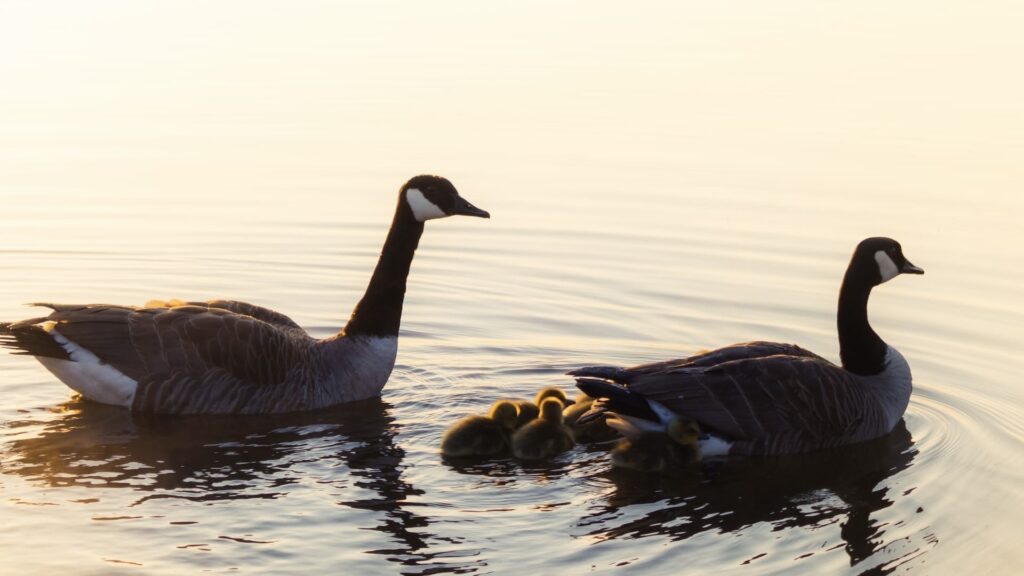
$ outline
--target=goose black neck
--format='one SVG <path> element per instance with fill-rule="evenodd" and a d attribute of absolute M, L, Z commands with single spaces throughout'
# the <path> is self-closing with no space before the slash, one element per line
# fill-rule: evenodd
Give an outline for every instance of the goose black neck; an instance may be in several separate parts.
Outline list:
<path fill-rule="evenodd" d="M 870 375 L 882 372 L 884 368 L 887 346 L 871 327 L 868 320 L 867 307 L 872 285 L 851 265 L 844 278 L 840 293 L 837 320 L 840 345 L 840 355 L 844 369 L 860 375 Z"/>
<path fill-rule="evenodd" d="M 424 224 L 416 220 L 404 198 L 400 197 L 394 218 L 375 270 L 364 295 L 355 308 L 343 332 L 346 336 L 365 336 L 398 337 L 407 279 L 415 252 L 424 229 Z"/>

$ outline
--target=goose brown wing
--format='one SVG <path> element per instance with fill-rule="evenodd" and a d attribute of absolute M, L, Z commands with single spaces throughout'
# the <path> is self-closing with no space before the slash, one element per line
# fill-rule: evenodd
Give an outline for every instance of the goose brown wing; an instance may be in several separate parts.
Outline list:
<path fill-rule="evenodd" d="M 100 305 L 76 307 L 61 306 L 47 318 L 61 335 L 140 383 L 134 405 L 142 410 L 186 412 L 230 410 L 210 407 L 223 405 L 229 395 L 232 402 L 242 401 L 246 389 L 270 388 L 281 384 L 306 365 L 313 339 L 247 315 L 237 314 L 224 309 L 201 306 L 179 306 L 171 308 L 140 308 Z"/>
<path fill-rule="evenodd" d="M 226 310 L 238 314 L 249 316 L 270 324 L 283 328 L 303 330 L 299 325 L 286 315 L 267 308 L 244 302 L 231 300 L 210 300 L 205 302 L 189 302 L 190 305 L 203 306 L 210 308 L 216 308 Z"/>
<path fill-rule="evenodd" d="M 820 359 L 817 355 L 796 345 L 781 343 L 756 341 L 736 344 L 684 358 L 636 366 L 625 370 L 631 374 L 655 374 L 668 373 L 684 367 L 701 367 L 708 368 L 728 362 L 745 359 L 761 358 L 780 355 L 815 358 Z"/>
<path fill-rule="evenodd" d="M 745 442 L 747 451 L 754 453 L 784 453 L 847 443 L 881 423 L 882 416 L 877 406 L 870 401 L 863 386 L 856 377 L 843 369 L 818 357 L 778 355 L 729 361 L 709 368 L 690 367 L 637 377 L 628 387 L 631 391 L 662 403 L 674 411 L 694 418 L 704 427 L 722 434 L 732 440 Z"/>
<path fill-rule="evenodd" d="M 171 308 L 181 306 L 194 306 L 220 309 L 239 314 L 249 316 L 270 324 L 289 329 L 304 330 L 288 316 L 270 309 L 245 302 L 233 300 L 222 300 L 218 299 L 205 301 L 191 301 L 187 302 L 175 299 L 165 300 L 150 300 L 143 308 Z M 56 305 L 46 304 L 51 307 Z"/>

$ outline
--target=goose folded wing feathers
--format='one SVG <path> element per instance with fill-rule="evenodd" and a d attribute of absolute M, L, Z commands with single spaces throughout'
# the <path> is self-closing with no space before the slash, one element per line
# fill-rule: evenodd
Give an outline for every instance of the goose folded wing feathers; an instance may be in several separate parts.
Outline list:
<path fill-rule="evenodd" d="M 574 370 L 568 373 L 574 376 L 599 378 L 622 384 L 630 384 L 642 376 L 666 374 L 689 368 L 709 368 L 729 361 L 759 358 L 777 355 L 784 355 L 802 357 L 821 358 L 815 354 L 796 345 L 757 341 L 758 342 L 741 343 L 683 358 L 640 365 L 625 369 L 613 366 L 592 366 Z"/>
<path fill-rule="evenodd" d="M 713 430 L 733 440 L 750 443 L 744 446 L 749 451 L 770 443 L 773 452 L 784 453 L 845 443 L 876 421 L 881 425 L 881 415 L 877 405 L 855 376 L 826 361 L 810 356 L 777 355 L 730 361 L 707 368 L 683 368 L 673 372 L 639 376 L 630 386 L 630 390 L 662 403 L 675 412 L 692 417 L 705 429 Z"/>
<path fill-rule="evenodd" d="M 711 367 L 735 360 L 752 359 L 783 355 L 787 356 L 819 358 L 819 356 L 794 344 L 759 341 L 742 343 L 695 355 L 688 359 L 690 365 L 698 367 Z"/>
<path fill-rule="evenodd" d="M 660 362 L 637 366 L 629 369 L 628 373 L 655 374 L 668 373 L 683 368 L 710 368 L 730 361 L 761 358 L 770 356 L 783 355 L 802 357 L 820 358 L 819 356 L 796 345 L 758 341 L 731 345 L 715 350 L 702 353 L 686 358 Z"/>
<path fill-rule="evenodd" d="M 204 302 L 189 302 L 190 305 L 201 306 L 226 310 L 238 314 L 246 315 L 270 324 L 283 328 L 294 329 L 305 332 L 299 325 L 286 315 L 267 308 L 245 302 L 230 300 L 211 300 Z"/>
<path fill-rule="evenodd" d="M 171 308 L 137 308 L 116 306 L 63 307 L 46 318 L 62 336 L 139 383 L 134 406 L 138 410 L 187 413 L 210 410 L 210 404 L 239 401 L 250 398 L 254 388 L 272 388 L 283 384 L 308 365 L 312 339 L 247 315 L 236 314 L 223 309 L 188 305 Z"/>
<path fill-rule="evenodd" d="M 216 299 L 204 301 L 184 301 L 176 299 L 166 300 L 150 300 L 141 308 L 171 308 L 183 306 L 195 306 L 214 309 L 220 309 L 254 318 L 282 328 L 304 331 L 299 325 L 286 315 L 264 307 L 241 301 Z M 53 308 L 54 304 L 41 304 Z"/>

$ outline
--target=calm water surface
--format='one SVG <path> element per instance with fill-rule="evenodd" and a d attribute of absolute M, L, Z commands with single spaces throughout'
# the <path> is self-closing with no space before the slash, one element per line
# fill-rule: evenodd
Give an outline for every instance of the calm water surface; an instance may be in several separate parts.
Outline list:
<path fill-rule="evenodd" d="M 383 240 L 399 184 L 415 172 L 440 172 L 494 218 L 430 222 L 412 269 L 397 368 L 381 399 L 319 413 L 265 418 L 153 418 L 80 401 L 32 359 L 0 354 L 0 572 L 106 574 L 344 572 L 429 574 L 582 573 L 1015 573 L 1020 564 L 1024 424 L 1021 184 L 1024 179 L 1024 81 L 1013 71 L 1024 54 L 1019 7 L 1008 3 L 980 13 L 972 3 L 839 6 L 788 0 L 768 9 L 758 3 L 644 5 L 627 14 L 610 5 L 534 3 L 504 14 L 466 1 L 421 8 L 390 4 L 165 3 L 6 3 L 0 10 L 0 111 L 0 320 L 28 318 L 32 301 L 142 303 L 152 298 L 238 298 L 281 310 L 320 337 L 336 332 L 361 294 Z M 604 450 L 579 447 L 542 467 L 506 461 L 461 465 L 441 461 L 436 448 L 446 424 L 501 397 L 531 395 L 542 385 L 572 386 L 564 371 L 586 363 L 642 363 L 754 338 L 794 342 L 836 359 L 834 309 L 844 265 L 858 240 L 879 233 L 895 237 L 926 276 L 902 277 L 874 292 L 872 324 L 913 366 L 916 388 L 903 425 L 887 438 L 833 453 L 722 466 L 676 478 L 611 471 Z"/>

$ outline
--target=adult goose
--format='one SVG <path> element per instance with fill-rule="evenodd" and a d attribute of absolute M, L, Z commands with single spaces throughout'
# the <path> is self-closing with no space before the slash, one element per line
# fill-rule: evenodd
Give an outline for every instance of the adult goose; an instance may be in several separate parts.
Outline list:
<path fill-rule="evenodd" d="M 842 367 L 795 345 L 765 342 L 738 344 L 686 358 L 628 368 L 592 366 L 571 372 L 583 392 L 600 400 L 584 420 L 608 411 L 644 420 L 654 429 L 667 411 L 694 419 L 705 433 L 699 443 L 703 456 L 793 454 L 865 441 L 885 435 L 894 428 L 907 408 L 912 387 L 910 367 L 901 354 L 878 337 L 868 322 L 867 305 L 871 289 L 903 273 L 924 274 L 904 257 L 900 244 L 890 238 L 870 238 L 861 242 L 854 252 L 842 282 L 837 315 Z"/>
<path fill-rule="evenodd" d="M 262 414 L 311 410 L 376 396 L 380 393 L 394 367 L 407 276 L 426 221 L 456 215 L 489 218 L 489 214 L 463 199 L 448 179 L 426 175 L 413 177 L 401 188 L 394 219 L 369 285 L 346 325 L 337 335 L 315 340 L 286 315 L 244 302 L 217 300 L 205 302 L 152 302 L 145 306 L 37 304 L 54 310 L 49 316 L 0 325 L 0 344 L 20 354 L 33 355 L 63 382 L 89 400 L 145 412 L 191 414 Z"/>

